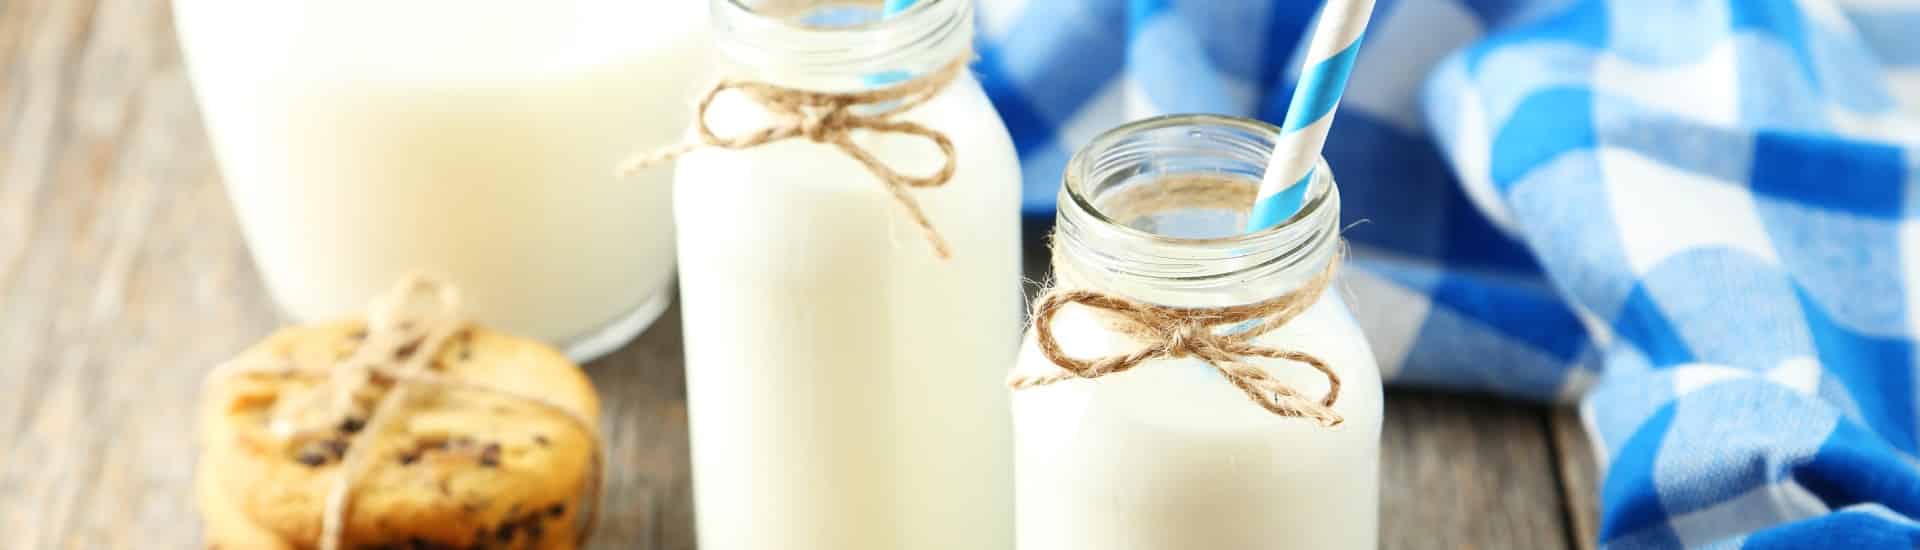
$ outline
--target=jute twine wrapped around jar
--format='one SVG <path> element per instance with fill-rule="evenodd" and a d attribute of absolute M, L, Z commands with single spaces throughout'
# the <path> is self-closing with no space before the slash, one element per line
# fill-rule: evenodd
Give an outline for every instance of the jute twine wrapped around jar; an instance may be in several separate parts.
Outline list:
<path fill-rule="evenodd" d="M 1010 373 L 1006 383 L 1015 391 L 1076 379 L 1096 379 L 1125 372 L 1154 359 L 1192 357 L 1202 360 L 1259 406 L 1276 415 L 1308 419 L 1328 428 L 1342 424 L 1345 418 L 1333 409 L 1341 388 L 1341 378 L 1319 357 L 1303 352 L 1256 345 L 1255 340 L 1293 321 L 1317 302 L 1337 275 L 1344 253 L 1335 253 L 1326 267 L 1299 288 L 1269 299 L 1236 306 L 1187 308 L 1158 305 L 1092 289 L 1073 288 L 1070 283 L 1058 282 L 1035 302 L 1031 317 L 1039 351 L 1061 371 L 1047 374 Z M 1119 206 L 1105 214 L 1116 219 L 1130 220 L 1170 210 L 1198 208 L 1244 208 L 1253 201 L 1254 186 L 1224 178 L 1197 177 L 1130 189 L 1127 196 L 1111 201 Z M 1053 324 L 1060 311 L 1075 305 L 1096 309 L 1107 327 L 1140 343 L 1143 347 L 1130 353 L 1094 358 L 1077 358 L 1065 353 L 1056 337 Z M 1325 376 L 1329 387 L 1322 399 L 1314 400 L 1244 360 L 1247 356 L 1288 360 L 1309 366 Z M 1076 277 L 1057 275 L 1071 272 L 1055 254 L 1056 281 L 1068 281 Z"/>
<path fill-rule="evenodd" d="M 933 99 L 967 69 L 970 51 L 933 71 L 899 83 L 873 89 L 848 92 L 822 92 L 784 87 L 764 82 L 740 79 L 724 79 L 709 87 L 697 104 L 690 138 L 686 142 L 635 155 L 621 164 L 618 170 L 622 178 L 700 148 L 746 149 L 790 139 L 802 139 L 834 146 L 866 168 L 918 226 L 940 259 L 951 258 L 951 248 L 923 211 L 908 189 L 939 187 L 949 182 L 957 169 L 956 151 L 952 140 L 942 132 L 915 122 L 900 120 L 896 117 Z M 908 176 L 897 171 L 853 140 L 854 130 L 915 136 L 928 140 L 940 150 L 944 162 L 932 175 Z M 763 107 L 774 117 L 769 126 L 736 136 L 718 136 L 708 124 L 707 114 L 715 99 L 725 92 L 738 92 Z"/>

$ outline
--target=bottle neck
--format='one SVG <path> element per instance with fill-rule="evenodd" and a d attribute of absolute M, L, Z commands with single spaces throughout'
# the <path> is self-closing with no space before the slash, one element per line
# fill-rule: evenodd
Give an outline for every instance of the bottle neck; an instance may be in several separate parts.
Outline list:
<path fill-rule="evenodd" d="M 1257 302 L 1294 290 L 1326 269 L 1338 248 L 1339 195 L 1330 171 L 1323 162 L 1317 167 L 1302 210 L 1278 226 L 1251 234 L 1243 232 L 1246 216 L 1280 129 L 1258 121 L 1207 115 L 1177 115 L 1142 120 L 1116 128 L 1092 140 L 1068 162 L 1053 240 L 1054 265 L 1062 284 L 1105 291 L 1140 300 L 1176 307 L 1221 307 Z"/>
<path fill-rule="evenodd" d="M 789 87 L 821 91 L 850 91 L 875 87 L 939 69 L 957 57 L 971 54 L 973 0 L 920 0 L 902 12 L 889 15 L 881 13 L 882 0 L 710 0 L 717 43 L 735 75 Z"/>

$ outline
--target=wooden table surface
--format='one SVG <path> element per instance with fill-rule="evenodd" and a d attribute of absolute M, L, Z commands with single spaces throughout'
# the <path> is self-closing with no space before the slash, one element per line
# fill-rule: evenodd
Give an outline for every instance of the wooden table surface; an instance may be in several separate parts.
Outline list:
<path fill-rule="evenodd" d="M 200 537 L 190 492 L 194 447 L 192 413 L 203 370 L 268 333 L 277 323 L 235 227 L 177 52 L 164 0 L 0 0 L 0 548 L 195 548 Z M 1593 460 L 1576 417 L 1568 410 L 1479 398 L 1396 390 L 1389 393 L 1384 441 L 1382 545 L 1387 548 L 1588 548 L 1595 529 Z M 603 394 L 612 461 L 608 515 L 595 547 L 631 549 L 693 549 L 678 313 L 676 308 L 629 346 L 586 367 Z"/>

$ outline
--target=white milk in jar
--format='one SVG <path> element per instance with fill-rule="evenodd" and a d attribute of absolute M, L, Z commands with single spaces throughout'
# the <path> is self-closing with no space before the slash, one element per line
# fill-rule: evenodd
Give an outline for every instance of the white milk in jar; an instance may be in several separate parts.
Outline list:
<path fill-rule="evenodd" d="M 669 303 L 673 261 L 668 166 L 618 181 L 611 167 L 636 144 L 676 139 L 686 124 L 686 105 L 700 85 L 708 59 L 705 5 L 696 1 L 577 0 L 477 2 L 447 0 L 254 2 L 174 0 L 180 40 L 237 217 L 271 294 L 288 315 L 304 321 L 350 314 L 406 272 L 418 270 L 446 277 L 461 287 L 478 321 L 559 344 L 580 360 L 616 347 L 651 322 Z"/>
<path fill-rule="evenodd" d="M 1302 212 L 1279 227 L 1246 236 L 1240 232 L 1278 129 L 1256 121 L 1206 116 L 1152 118 L 1120 127 L 1094 140 L 1069 163 L 1053 240 L 1056 290 L 1086 290 L 1145 306 L 1212 311 L 1302 295 L 1304 312 L 1246 344 L 1318 357 L 1338 377 L 1339 389 L 1330 408 L 1340 423 L 1330 428 L 1312 418 L 1275 414 L 1192 351 L 1153 355 L 1128 370 L 1025 387 L 1023 381 L 1065 373 L 1039 347 L 1036 331 L 1030 331 L 1012 376 L 1016 448 L 1018 550 L 1333 550 L 1377 547 L 1379 443 L 1383 401 L 1376 362 L 1335 286 L 1316 294 L 1311 286 L 1338 260 L 1338 193 L 1328 169 L 1322 164 Z M 1117 310 L 1073 302 L 1054 313 L 1047 328 L 1066 358 L 1089 361 L 1118 358 L 1159 343 L 1177 348 L 1205 338 L 1200 333 L 1161 334 L 1128 324 Z M 1257 369 L 1314 405 L 1331 390 L 1330 378 L 1305 363 L 1232 352 L 1226 357 Z M 1258 321 L 1228 321 L 1206 333 L 1227 338 Z"/>
<path fill-rule="evenodd" d="M 1010 430 L 1002 368 L 1017 352 L 1019 327 L 1019 168 L 1010 137 L 977 82 L 963 70 L 929 100 L 891 120 L 919 123 L 952 139 L 957 169 L 943 186 L 906 189 L 952 252 L 942 260 L 909 214 L 873 172 L 840 148 L 802 136 L 740 149 L 701 148 L 678 159 L 675 194 L 696 523 L 704 550 L 975 550 L 1008 548 L 1012 541 Z M 777 86 L 828 92 L 871 90 L 884 73 L 925 78 L 970 53 L 971 0 L 923 0 L 896 17 L 874 22 L 880 2 L 716 2 L 714 16 L 720 49 L 732 62 L 732 76 Z M 899 173 L 921 177 L 942 167 L 941 151 L 926 139 L 894 132 L 855 130 L 851 140 Z M 736 136 L 776 124 L 789 124 L 742 94 L 720 94 L 705 119 L 719 136 Z M 819 21 L 859 21 L 834 28 Z M 886 105 L 856 108 L 869 114 Z"/>

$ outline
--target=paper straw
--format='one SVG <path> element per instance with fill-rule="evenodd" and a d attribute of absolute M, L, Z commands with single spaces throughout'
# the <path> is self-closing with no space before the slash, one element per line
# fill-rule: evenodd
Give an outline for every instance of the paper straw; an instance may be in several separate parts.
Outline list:
<path fill-rule="evenodd" d="M 1282 130 L 1247 222 L 1249 233 L 1270 228 L 1288 219 L 1301 208 L 1331 124 L 1362 42 L 1375 0 L 1328 0 L 1322 9 L 1309 45 L 1303 68 L 1283 124 Z"/>

